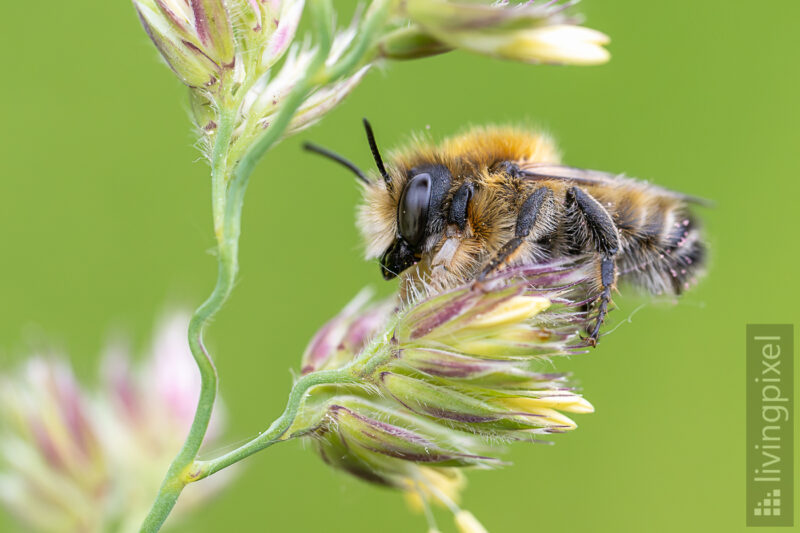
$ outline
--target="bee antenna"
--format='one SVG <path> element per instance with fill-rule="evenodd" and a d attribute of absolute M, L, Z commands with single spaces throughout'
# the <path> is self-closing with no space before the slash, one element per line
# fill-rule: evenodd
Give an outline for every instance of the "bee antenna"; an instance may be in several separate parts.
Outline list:
<path fill-rule="evenodd" d="M 345 158 L 331 151 L 317 145 L 307 142 L 303 144 L 303 148 L 308 151 L 316 153 L 332 160 L 347 168 L 351 171 L 362 181 L 369 186 L 371 183 L 362 170 L 353 163 Z"/>
<path fill-rule="evenodd" d="M 381 156 L 377 146 L 372 128 L 369 122 L 366 118 L 362 118 L 363 122 L 366 131 L 367 137 L 372 154 L 378 169 L 385 182 L 387 185 L 391 184 L 391 179 L 386 170 Z"/>

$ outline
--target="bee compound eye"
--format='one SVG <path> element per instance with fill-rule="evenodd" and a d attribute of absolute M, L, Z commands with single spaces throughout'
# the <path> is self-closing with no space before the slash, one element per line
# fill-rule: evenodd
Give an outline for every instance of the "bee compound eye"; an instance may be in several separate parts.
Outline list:
<path fill-rule="evenodd" d="M 398 225 L 400 235 L 413 247 L 417 247 L 423 239 L 427 222 L 431 196 L 431 175 L 427 173 L 422 173 L 416 175 L 409 181 L 404 190 L 398 208 Z"/>

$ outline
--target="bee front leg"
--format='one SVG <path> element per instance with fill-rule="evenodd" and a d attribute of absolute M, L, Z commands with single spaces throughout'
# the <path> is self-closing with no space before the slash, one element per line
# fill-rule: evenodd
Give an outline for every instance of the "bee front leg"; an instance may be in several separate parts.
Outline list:
<path fill-rule="evenodd" d="M 590 194 L 577 187 L 570 187 L 566 193 L 566 206 L 568 211 L 576 208 L 586 225 L 588 232 L 587 237 L 592 241 L 595 251 L 601 255 L 600 271 L 601 291 L 599 296 L 598 313 L 593 327 L 589 332 L 589 342 L 595 346 L 599 335 L 600 328 L 608 312 L 608 306 L 611 300 L 611 292 L 616 279 L 616 255 L 619 250 L 620 242 L 618 230 L 607 210 Z M 581 246 L 585 243 L 580 242 L 576 245 Z"/>
<path fill-rule="evenodd" d="M 520 208 L 515 229 L 515 236 L 503 245 L 476 278 L 476 282 L 480 283 L 507 260 L 524 242 L 529 235 L 539 219 L 544 206 L 553 199 L 553 192 L 547 187 L 540 187 L 527 197 Z"/>

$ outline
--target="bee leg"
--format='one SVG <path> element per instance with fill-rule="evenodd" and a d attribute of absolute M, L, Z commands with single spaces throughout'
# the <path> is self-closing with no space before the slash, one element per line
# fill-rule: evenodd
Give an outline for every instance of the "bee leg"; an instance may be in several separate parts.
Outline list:
<path fill-rule="evenodd" d="M 600 303 L 598 309 L 598 314 L 596 318 L 594 326 L 589 336 L 589 341 L 593 346 L 596 345 L 599 334 L 600 328 L 608 312 L 608 306 L 611 300 L 611 292 L 616 275 L 616 260 L 612 257 L 603 257 L 601 264 L 601 274 L 602 292 L 600 296 Z"/>
<path fill-rule="evenodd" d="M 589 332 L 589 341 L 594 347 L 598 339 L 600 328 L 608 312 L 608 306 L 611 300 L 611 293 L 616 277 L 616 255 L 619 250 L 619 234 L 611 216 L 605 208 L 590 194 L 577 187 L 570 187 L 566 193 L 566 206 L 569 211 L 574 206 L 583 218 L 591 240 L 597 253 L 601 256 L 600 272 L 601 292 L 599 296 L 598 313 L 593 327 Z"/>
<path fill-rule="evenodd" d="M 520 209 L 516 223 L 515 236 L 503 245 L 497 253 L 476 278 L 478 284 L 505 262 L 524 242 L 531 232 L 538 219 L 544 205 L 553 198 L 553 192 L 547 187 L 540 187 L 533 192 L 523 203 Z"/>
<path fill-rule="evenodd" d="M 454 224 L 462 231 L 465 229 L 467 220 L 467 211 L 469 203 L 473 195 L 474 187 L 471 182 L 465 182 L 455 193 L 452 199 L 448 216 L 448 223 Z"/>

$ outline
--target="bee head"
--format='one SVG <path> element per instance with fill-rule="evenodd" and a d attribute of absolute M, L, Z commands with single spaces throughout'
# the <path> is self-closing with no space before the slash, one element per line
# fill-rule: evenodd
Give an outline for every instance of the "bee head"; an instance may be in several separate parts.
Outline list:
<path fill-rule="evenodd" d="M 379 257 L 381 272 L 385 280 L 390 280 L 418 262 L 429 247 L 434 246 L 437 239 L 433 238 L 443 231 L 445 224 L 442 205 L 451 185 L 451 175 L 447 167 L 439 164 L 420 165 L 403 172 L 396 171 L 389 175 L 377 146 L 371 125 L 365 118 L 363 121 L 369 145 L 378 171 L 382 179 L 378 180 L 370 179 L 355 165 L 339 155 L 307 142 L 305 148 L 331 159 L 351 170 L 365 186 L 365 201 L 359 216 L 360 228 L 367 241 L 367 257 Z"/>
<path fill-rule="evenodd" d="M 393 278 L 420 260 L 423 253 L 439 239 L 433 238 L 443 231 L 445 218 L 443 214 L 442 204 L 450 188 L 451 174 L 444 165 L 426 165 L 410 169 L 407 173 L 407 178 L 397 199 L 396 218 L 396 232 L 394 240 L 380 258 L 382 276 L 388 280 Z"/>

